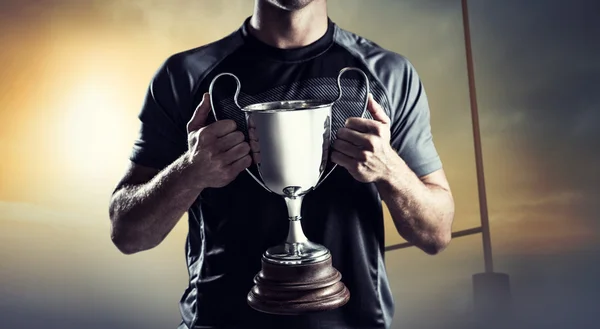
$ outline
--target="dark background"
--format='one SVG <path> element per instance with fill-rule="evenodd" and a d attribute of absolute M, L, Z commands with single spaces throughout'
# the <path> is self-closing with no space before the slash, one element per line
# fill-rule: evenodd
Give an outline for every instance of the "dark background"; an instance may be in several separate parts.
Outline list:
<path fill-rule="evenodd" d="M 162 61 L 171 54 L 217 40 L 239 27 L 252 12 L 253 0 L 181 0 L 95 0 L 1 1 L 0 6 L 0 259 L 0 328 L 175 328 L 179 321 L 177 303 L 188 281 L 184 260 L 185 218 L 159 248 L 133 256 L 120 255 L 109 240 L 107 207 L 109 195 L 124 169 L 138 126 L 137 116 L 148 82 Z M 600 131 L 596 129 L 600 121 L 600 2 L 591 0 L 471 0 L 470 13 L 495 266 L 497 271 L 510 274 L 513 301 L 519 325 L 524 328 L 592 328 L 600 302 L 600 209 L 599 200 Z M 454 191 L 457 207 L 454 231 L 479 226 L 479 216 L 460 0 L 329 0 L 331 18 L 341 26 L 408 57 L 421 75 L 430 99 L 434 137 Z M 387 253 L 387 266 L 397 305 L 394 328 L 462 328 L 473 315 L 471 274 L 484 271 L 480 235 L 455 239 L 445 253 L 432 257 L 412 248 Z M 402 243 L 387 217 L 387 245 Z"/>

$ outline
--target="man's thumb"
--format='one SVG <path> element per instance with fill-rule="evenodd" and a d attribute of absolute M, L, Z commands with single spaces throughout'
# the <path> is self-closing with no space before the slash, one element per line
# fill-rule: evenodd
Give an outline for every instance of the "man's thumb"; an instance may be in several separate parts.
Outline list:
<path fill-rule="evenodd" d="M 384 124 L 388 124 L 390 123 L 390 119 L 385 112 L 381 105 L 377 103 L 374 99 L 372 94 L 368 95 L 369 102 L 367 107 L 372 116 L 374 120 L 378 121 Z"/>
<path fill-rule="evenodd" d="M 204 93 L 202 100 L 195 110 L 190 120 L 187 125 L 187 129 L 188 133 L 192 132 L 204 127 L 206 123 L 208 116 L 211 110 L 210 98 L 208 93 Z"/>

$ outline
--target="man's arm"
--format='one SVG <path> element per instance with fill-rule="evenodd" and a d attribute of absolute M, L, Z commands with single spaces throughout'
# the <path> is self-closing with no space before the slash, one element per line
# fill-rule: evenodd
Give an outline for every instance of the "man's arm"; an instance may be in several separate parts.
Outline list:
<path fill-rule="evenodd" d="M 351 118 L 347 120 L 345 127 L 339 129 L 333 146 L 332 161 L 347 169 L 350 174 L 357 180 L 364 183 L 375 183 L 382 198 L 388 207 L 399 234 L 408 241 L 429 254 L 437 254 L 447 246 L 451 238 L 451 230 L 454 214 L 454 202 L 448 183 L 442 168 L 420 178 L 415 173 L 392 147 L 390 143 L 390 127 L 391 121 L 379 104 L 369 95 L 368 109 L 372 115 L 374 120 L 359 118 Z"/>
<path fill-rule="evenodd" d="M 195 200 L 204 188 L 218 188 L 229 184 L 237 175 L 251 164 L 250 147 L 244 140 L 244 134 L 237 130 L 236 123 L 231 120 L 222 120 L 206 126 L 207 118 L 211 110 L 207 93 L 187 124 L 188 150 L 161 171 L 136 164 L 132 164 L 112 195 L 109 208 L 111 223 L 111 238 L 115 245 L 126 255 L 150 249 L 160 244 Z"/>
<path fill-rule="evenodd" d="M 116 247 L 125 254 L 131 254 L 150 249 L 160 244 L 189 208 L 200 193 L 202 189 L 192 184 L 194 176 L 190 172 L 192 167 L 186 156 L 183 156 L 161 171 L 132 163 L 123 178 L 119 183 L 110 200 L 109 211 L 111 222 L 111 238 Z"/>
<path fill-rule="evenodd" d="M 419 179 L 400 157 L 395 157 L 392 171 L 376 184 L 382 199 L 387 205 L 396 228 L 401 236 L 427 253 L 433 255 L 439 253 L 451 242 L 451 229 L 454 216 L 454 203 L 451 191 L 443 169 L 438 170 Z"/>

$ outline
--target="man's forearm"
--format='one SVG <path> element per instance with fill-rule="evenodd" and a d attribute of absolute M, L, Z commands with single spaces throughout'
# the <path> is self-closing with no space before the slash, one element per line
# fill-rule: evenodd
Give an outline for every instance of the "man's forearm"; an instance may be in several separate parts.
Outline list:
<path fill-rule="evenodd" d="M 454 204 L 452 194 L 448 188 L 421 181 L 407 165 L 399 156 L 396 163 L 392 166 L 393 170 L 385 179 L 376 184 L 382 199 L 386 203 L 399 234 L 411 243 L 430 254 L 435 254 L 444 249 L 451 239 L 451 229 L 454 213 Z"/>
<path fill-rule="evenodd" d="M 110 205 L 110 215 L 112 223 L 111 237 L 116 246 L 124 253 L 129 254 L 153 248 L 161 243 L 193 203 L 202 190 L 193 184 L 193 171 L 186 156 L 183 156 L 157 174 L 147 182 L 139 184 L 122 186 L 113 195 Z"/>

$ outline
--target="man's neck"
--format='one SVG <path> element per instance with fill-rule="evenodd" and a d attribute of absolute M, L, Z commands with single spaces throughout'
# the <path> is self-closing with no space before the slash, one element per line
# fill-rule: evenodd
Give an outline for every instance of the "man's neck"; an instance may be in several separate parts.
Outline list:
<path fill-rule="evenodd" d="M 285 11 L 263 1 L 258 1 L 253 15 L 250 20 L 250 33 L 263 42 L 277 48 L 284 49 L 290 49 L 302 47 L 310 44 L 316 41 L 326 34 L 328 26 L 328 20 L 326 4 L 325 0 L 316 0 L 304 8 L 293 12 Z"/>

